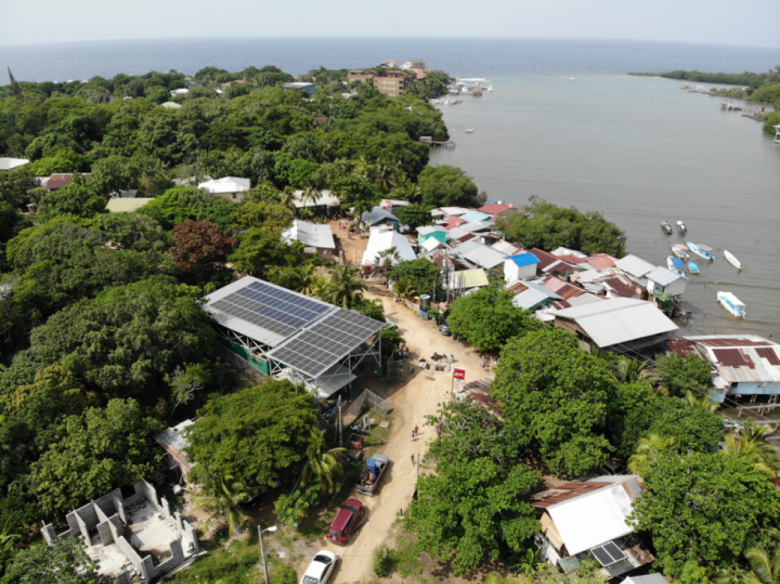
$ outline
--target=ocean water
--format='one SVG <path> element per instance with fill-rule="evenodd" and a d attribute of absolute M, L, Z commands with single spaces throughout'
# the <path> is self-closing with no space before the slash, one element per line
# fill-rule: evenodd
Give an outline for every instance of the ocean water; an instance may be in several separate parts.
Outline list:
<path fill-rule="evenodd" d="M 10 67 L 17 79 L 30 81 L 84 79 L 97 75 L 111 77 L 118 73 L 136 74 L 173 68 L 190 74 L 209 64 L 236 72 L 247 66 L 272 64 L 296 75 L 321 66 L 331 68 L 372 66 L 387 59 L 423 58 L 431 68 L 442 69 L 457 77 L 489 77 L 494 90 L 479 97 L 464 97 L 460 105 L 441 107 L 456 148 L 433 150 L 431 164 L 452 164 L 464 168 L 490 199 L 522 205 L 534 194 L 560 205 L 600 211 L 628 234 L 628 251 L 663 266 L 671 245 L 689 240 L 718 249 L 713 265 L 695 259 L 703 274 L 691 277 L 684 299 L 694 317 L 681 333 L 698 334 L 741 332 L 780 337 L 780 146 L 762 134 L 759 123 L 720 109 L 720 99 L 681 90 L 678 81 L 626 76 L 625 72 L 685 69 L 728 72 L 765 71 L 780 63 L 780 51 L 761 48 L 652 42 L 494 39 L 235 39 L 96 42 L 0 48 L 0 83 L 8 83 L 5 67 Z M 736 321 L 715 303 L 717 290 L 730 290 L 747 304 L 748 319 Z M 663 235 L 659 222 L 685 220 L 689 230 L 688 237 Z M 741 260 L 745 269 L 738 273 L 722 256 L 726 248 Z"/>

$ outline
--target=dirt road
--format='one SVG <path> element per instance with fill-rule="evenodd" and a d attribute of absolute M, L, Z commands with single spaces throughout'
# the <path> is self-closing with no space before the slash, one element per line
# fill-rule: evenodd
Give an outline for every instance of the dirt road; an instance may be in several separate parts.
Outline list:
<path fill-rule="evenodd" d="M 340 561 L 332 582 L 336 584 L 353 583 L 372 579 L 372 551 L 388 540 L 390 528 L 398 517 L 399 512 L 409 507 L 417 476 L 417 468 L 411 461 L 412 453 L 416 461 L 427 452 L 429 441 L 435 438 L 435 430 L 426 424 L 425 416 L 436 413 L 439 404 L 449 399 L 452 381 L 452 372 L 421 371 L 417 365 L 421 357 L 429 358 L 434 351 L 455 356 L 455 365 L 466 368 L 466 381 L 477 380 L 486 374 L 480 367 L 480 357 L 473 349 L 440 334 L 435 324 L 411 313 L 403 304 L 368 294 L 369 298 L 380 298 L 385 306 L 386 316 L 397 324 L 412 354 L 410 360 L 412 372 L 405 385 L 388 398 L 389 407 L 392 412 L 391 432 L 387 442 L 379 451 L 391 458 L 391 464 L 382 480 L 378 494 L 373 497 L 357 496 L 366 506 L 367 510 L 362 524 L 347 546 L 336 546 L 322 539 L 320 549 L 330 549 L 339 556 Z M 411 433 L 416 424 L 420 431 L 416 440 L 412 442 Z"/>

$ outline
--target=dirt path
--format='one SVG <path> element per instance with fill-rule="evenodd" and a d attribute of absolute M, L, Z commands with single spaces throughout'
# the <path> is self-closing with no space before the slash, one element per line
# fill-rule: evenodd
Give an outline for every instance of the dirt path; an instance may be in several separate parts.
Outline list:
<path fill-rule="evenodd" d="M 391 464 L 382 480 L 378 494 L 374 497 L 357 496 L 367 507 L 363 523 L 347 546 L 336 546 L 322 539 L 320 549 L 329 549 L 337 554 L 340 561 L 332 582 L 336 584 L 353 583 L 372 579 L 372 551 L 388 541 L 391 528 L 401 510 L 409 507 L 417 476 L 417 467 L 410 461 L 413 454 L 416 461 L 427 452 L 429 441 L 435 438 L 435 430 L 426 424 L 425 416 L 436 413 L 439 404 L 449 399 L 452 381 L 452 372 L 421 371 L 417 365 L 421 357 L 429 358 L 434 351 L 455 356 L 455 365 L 467 368 L 466 381 L 477 380 L 486 374 L 480 367 L 480 356 L 472 349 L 448 337 L 442 336 L 433 322 L 426 321 L 411 313 L 403 304 L 369 294 L 368 297 L 381 299 L 385 306 L 386 316 L 397 324 L 411 352 L 412 374 L 407 378 L 408 382 L 388 399 L 392 417 L 391 431 L 386 444 L 378 450 L 391 458 Z M 412 441 L 411 432 L 415 425 L 420 426 L 417 441 Z"/>

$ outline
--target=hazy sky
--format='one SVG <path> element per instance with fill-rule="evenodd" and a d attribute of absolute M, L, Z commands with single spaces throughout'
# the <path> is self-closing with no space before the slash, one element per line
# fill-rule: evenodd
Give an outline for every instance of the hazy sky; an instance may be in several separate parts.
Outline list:
<path fill-rule="evenodd" d="M 648 40 L 747 45 L 780 48 L 780 0 L 394 0 L 382 2 L 371 0 L 0 0 L 0 45 L 13 45 L 114 39 L 295 36 L 318 37 L 378 36 L 447 37 L 528 37 Z"/>

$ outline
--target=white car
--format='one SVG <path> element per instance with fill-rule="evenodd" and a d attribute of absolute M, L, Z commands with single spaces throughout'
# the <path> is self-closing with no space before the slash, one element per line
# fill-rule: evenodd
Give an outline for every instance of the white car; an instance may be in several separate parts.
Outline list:
<path fill-rule="evenodd" d="M 311 563 L 305 572 L 300 584 L 325 584 L 333 572 L 337 559 L 336 555 L 332 552 L 323 550 L 318 552 L 314 557 Z"/>

